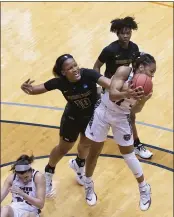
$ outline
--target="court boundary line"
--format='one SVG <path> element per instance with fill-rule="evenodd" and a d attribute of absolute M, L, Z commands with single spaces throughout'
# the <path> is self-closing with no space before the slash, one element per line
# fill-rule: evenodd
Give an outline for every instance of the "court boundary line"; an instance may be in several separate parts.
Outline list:
<path fill-rule="evenodd" d="M 171 172 L 174 172 L 174 169 L 173 169 L 169 167 L 165 166 L 164 165 L 149 161 L 143 160 L 144 159 L 140 159 L 139 158 L 140 162 L 149 164 L 150 165 L 156 166 L 163 169 L 167 170 Z M 100 154 L 100 157 L 104 157 L 113 158 L 123 159 L 123 157 L 119 155 L 104 154 Z M 0 168 L 1 168 L 11 165 L 15 163 L 15 161 L 11 161 L 13 162 L 3 163 L 5 164 L 0 164 Z M 33 159 L 37 160 L 47 158 L 49 158 L 49 155 L 45 155 L 43 156 L 38 156 Z M 68 157 L 71 156 L 75 156 L 78 154 L 74 153 L 69 153 L 71 154 L 64 155 L 67 157 L 68 155 Z"/>
<path fill-rule="evenodd" d="M 16 121 L 6 120 L 0 120 L 0 122 L 4 123 L 15 124 L 20 124 L 18 125 L 23 124 L 21 125 L 35 126 L 47 128 L 57 129 L 61 129 L 60 128 L 59 126 L 55 126 L 51 125 L 42 124 L 27 122 Z M 173 151 L 159 147 L 143 143 L 145 146 L 155 149 L 165 152 L 172 154 L 174 154 L 174 151 Z M 106 137 L 113 139 L 113 136 L 109 135 Z"/>
<path fill-rule="evenodd" d="M 32 104 L 19 103 L 11 102 L 0 102 L 3 105 L 9 105 L 14 106 L 27 107 L 36 108 L 47 109 L 51 110 L 64 111 L 64 108 L 55 107 L 49 106 L 38 105 Z M 137 124 L 150 127 L 166 131 L 171 132 L 173 133 L 174 131 L 173 129 L 168 128 L 156 125 L 143 122 L 140 121 L 136 121 L 136 125 Z"/>
<path fill-rule="evenodd" d="M 27 122 L 16 121 L 6 120 L 0 120 L 1 123 L 17 124 L 19 125 L 22 124 L 20 125 L 34 126 L 46 128 L 59 129 L 61 128 L 58 126 L 54 126 L 50 125 L 42 124 Z M 159 147 L 143 143 L 144 145 L 153 149 L 159 150 L 167 153 L 172 154 L 174 155 L 174 151 L 173 151 Z M 111 139 L 113 139 L 113 136 L 109 135 L 107 137 Z"/>
<path fill-rule="evenodd" d="M 154 4 L 159 5 L 170 8 L 174 8 L 174 6 L 166 4 L 167 3 L 159 2 L 150 2 L 152 1 L 148 2 Z"/>

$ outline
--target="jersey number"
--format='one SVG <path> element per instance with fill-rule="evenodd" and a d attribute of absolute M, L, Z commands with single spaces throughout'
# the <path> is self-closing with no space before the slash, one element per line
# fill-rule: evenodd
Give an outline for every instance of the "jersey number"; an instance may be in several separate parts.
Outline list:
<path fill-rule="evenodd" d="M 91 106 L 91 102 L 90 99 L 86 98 L 82 99 L 74 101 L 77 106 L 83 109 L 87 108 Z"/>

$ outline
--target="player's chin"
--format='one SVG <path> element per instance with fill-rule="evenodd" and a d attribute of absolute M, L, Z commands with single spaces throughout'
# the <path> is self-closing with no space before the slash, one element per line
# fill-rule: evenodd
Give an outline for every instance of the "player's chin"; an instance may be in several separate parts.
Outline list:
<path fill-rule="evenodd" d="M 77 74 L 73 76 L 73 80 L 75 81 L 79 81 L 81 79 L 81 75 L 79 74 Z"/>

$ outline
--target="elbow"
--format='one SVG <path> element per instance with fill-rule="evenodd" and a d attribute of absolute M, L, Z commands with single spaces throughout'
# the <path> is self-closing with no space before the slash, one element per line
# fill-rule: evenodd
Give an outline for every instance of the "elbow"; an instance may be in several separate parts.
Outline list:
<path fill-rule="evenodd" d="M 116 95 L 111 92 L 109 92 L 109 99 L 112 101 L 118 100 L 116 98 Z"/>
<path fill-rule="evenodd" d="M 100 67 L 99 66 L 95 64 L 93 68 L 95 71 L 100 72 Z"/>
<path fill-rule="evenodd" d="M 38 206 L 39 209 L 43 209 L 44 207 L 44 202 L 41 202 Z"/>

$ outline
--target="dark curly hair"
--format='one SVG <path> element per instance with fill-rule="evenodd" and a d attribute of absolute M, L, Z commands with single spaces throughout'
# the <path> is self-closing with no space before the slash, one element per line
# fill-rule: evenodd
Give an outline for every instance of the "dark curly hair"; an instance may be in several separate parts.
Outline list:
<path fill-rule="evenodd" d="M 122 18 L 118 18 L 111 21 L 111 26 L 110 30 L 111 32 L 119 34 L 120 31 L 124 28 L 130 28 L 132 30 L 136 30 L 138 29 L 138 25 L 135 21 L 135 18 L 127 16 L 128 17 Z"/>

